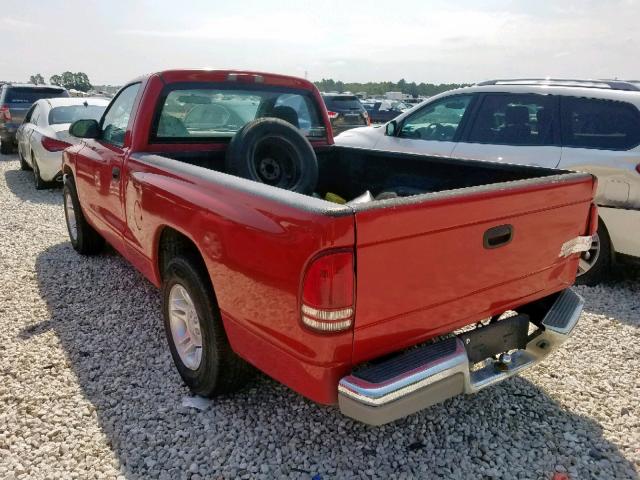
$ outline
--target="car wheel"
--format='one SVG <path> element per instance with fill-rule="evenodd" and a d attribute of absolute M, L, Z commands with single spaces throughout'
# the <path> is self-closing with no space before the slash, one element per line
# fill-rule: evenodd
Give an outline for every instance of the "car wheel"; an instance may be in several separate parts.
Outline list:
<path fill-rule="evenodd" d="M 226 336 L 215 297 L 203 263 L 193 256 L 181 256 L 170 259 L 166 266 L 162 290 L 162 305 L 165 331 L 173 360 L 184 382 L 195 394 L 208 397 L 233 391 L 243 386 L 253 370 L 249 365 L 232 351 Z"/>
<path fill-rule="evenodd" d="M 65 217 L 68 232 L 71 244 L 78 253 L 85 255 L 95 254 L 101 251 L 104 245 L 104 239 L 100 235 L 86 220 L 81 209 L 74 182 L 71 177 L 67 177 L 64 182 L 63 191 L 63 198 Z"/>
<path fill-rule="evenodd" d="M 3 154 L 10 154 L 13 152 L 13 148 L 10 142 L 1 141 L 0 146 L 0 153 Z"/>
<path fill-rule="evenodd" d="M 590 249 L 582 254 L 579 261 L 577 277 L 576 278 L 576 284 L 583 285 L 593 286 L 598 284 L 605 279 L 610 270 L 611 264 L 611 257 L 612 255 L 610 238 L 606 227 L 600 218 L 599 220 L 597 233 L 594 235 L 592 244 Z"/>
<path fill-rule="evenodd" d="M 311 194 L 315 189 L 318 177 L 318 170 L 317 159 L 313 148 L 305 136 L 294 126 L 286 121 L 276 118 L 259 118 L 244 125 L 233 137 L 226 152 L 226 166 L 227 172 L 248 179 L 304 194 Z"/>
<path fill-rule="evenodd" d="M 21 170 L 26 171 L 31 170 L 31 168 L 27 162 L 25 161 L 24 157 L 18 148 L 18 154 L 20 162 L 20 166 Z"/>
<path fill-rule="evenodd" d="M 47 188 L 49 185 L 49 183 L 44 181 L 41 177 L 37 161 L 34 154 L 32 152 L 31 156 L 32 162 L 32 167 L 34 179 L 34 183 L 36 190 L 41 190 Z"/>

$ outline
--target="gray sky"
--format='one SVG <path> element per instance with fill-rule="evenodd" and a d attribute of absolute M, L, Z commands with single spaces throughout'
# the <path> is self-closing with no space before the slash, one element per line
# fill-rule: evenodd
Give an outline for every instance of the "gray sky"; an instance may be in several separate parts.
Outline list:
<path fill-rule="evenodd" d="M 42 73 L 46 79 L 65 70 L 86 72 L 94 84 L 120 84 L 143 73 L 168 68 L 231 68 L 259 70 L 303 76 L 307 71 L 309 79 L 332 78 L 345 81 L 405 80 L 420 82 L 470 82 L 497 77 L 546 76 L 601 78 L 605 77 L 640 78 L 640 4 L 638 0 L 530 1 L 489 0 L 456 2 L 423 0 L 387 1 L 250 1 L 162 0 L 150 1 L 3 0 L 0 9 L 0 80 L 27 80 L 30 74 Z"/>

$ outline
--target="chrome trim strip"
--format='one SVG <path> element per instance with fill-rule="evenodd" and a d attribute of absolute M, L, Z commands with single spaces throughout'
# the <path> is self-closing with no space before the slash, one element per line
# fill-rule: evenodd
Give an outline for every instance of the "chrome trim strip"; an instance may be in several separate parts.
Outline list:
<path fill-rule="evenodd" d="M 379 385 L 363 381 L 351 375 L 340 380 L 338 390 L 343 393 L 370 405 L 379 405 L 387 403 L 456 373 L 463 373 L 468 367 L 468 358 L 462 342 L 458 339 L 458 345 L 455 353 L 444 358 L 428 364 L 422 370 L 409 372 L 409 374 L 391 382 L 387 382 Z"/>
<path fill-rule="evenodd" d="M 582 296 L 570 288 L 562 292 L 562 293 L 556 300 L 551 308 L 545 316 L 542 322 L 546 329 L 550 330 L 562 335 L 569 335 L 577 323 L 578 321 L 585 302 Z M 549 324 L 551 317 L 556 314 L 558 309 L 562 309 L 564 307 L 572 308 L 566 317 L 566 322 L 564 327 Z"/>
<path fill-rule="evenodd" d="M 585 301 L 571 289 L 567 289 L 559 296 L 543 318 L 548 320 L 553 315 L 561 314 L 566 320 L 563 327 L 545 326 L 545 330 L 527 344 L 526 349 L 511 353 L 511 362 L 502 370 L 498 370 L 492 362 L 477 370 L 471 372 L 467 354 L 461 340 L 457 339 L 456 351 L 437 360 L 432 361 L 417 369 L 412 370 L 390 381 L 378 384 L 368 382 L 351 375 L 341 378 L 338 387 L 339 395 L 343 395 L 369 406 L 379 407 L 459 373 L 464 374 L 464 393 L 471 394 L 505 379 L 539 362 L 556 349 L 569 337 L 579 318 Z"/>

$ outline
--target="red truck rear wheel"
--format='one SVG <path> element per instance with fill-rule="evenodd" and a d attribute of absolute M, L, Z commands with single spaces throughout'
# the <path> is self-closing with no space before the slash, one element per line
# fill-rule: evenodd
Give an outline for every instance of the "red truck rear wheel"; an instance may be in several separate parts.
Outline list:
<path fill-rule="evenodd" d="M 194 255 L 185 254 L 172 258 L 167 263 L 162 290 L 163 311 L 165 331 L 174 362 L 184 382 L 195 394 L 208 397 L 237 390 L 245 384 L 254 369 L 232 351 L 221 321 L 219 309 L 204 266 Z"/>

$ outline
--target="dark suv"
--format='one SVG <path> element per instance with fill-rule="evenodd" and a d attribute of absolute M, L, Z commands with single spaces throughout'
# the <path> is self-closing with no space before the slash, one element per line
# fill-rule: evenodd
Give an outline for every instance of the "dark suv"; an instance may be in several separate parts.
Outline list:
<path fill-rule="evenodd" d="M 15 139 L 16 131 L 22 122 L 26 113 L 34 102 L 43 98 L 69 97 L 69 93 L 65 88 L 57 86 L 22 84 L 4 84 L 0 92 L 0 153 L 5 154 L 11 153 L 15 148 L 16 144 Z"/>
<path fill-rule="evenodd" d="M 360 101 L 355 95 L 341 94 L 322 94 L 329 116 L 334 134 L 336 135 L 348 129 L 370 125 L 368 114 Z"/>

